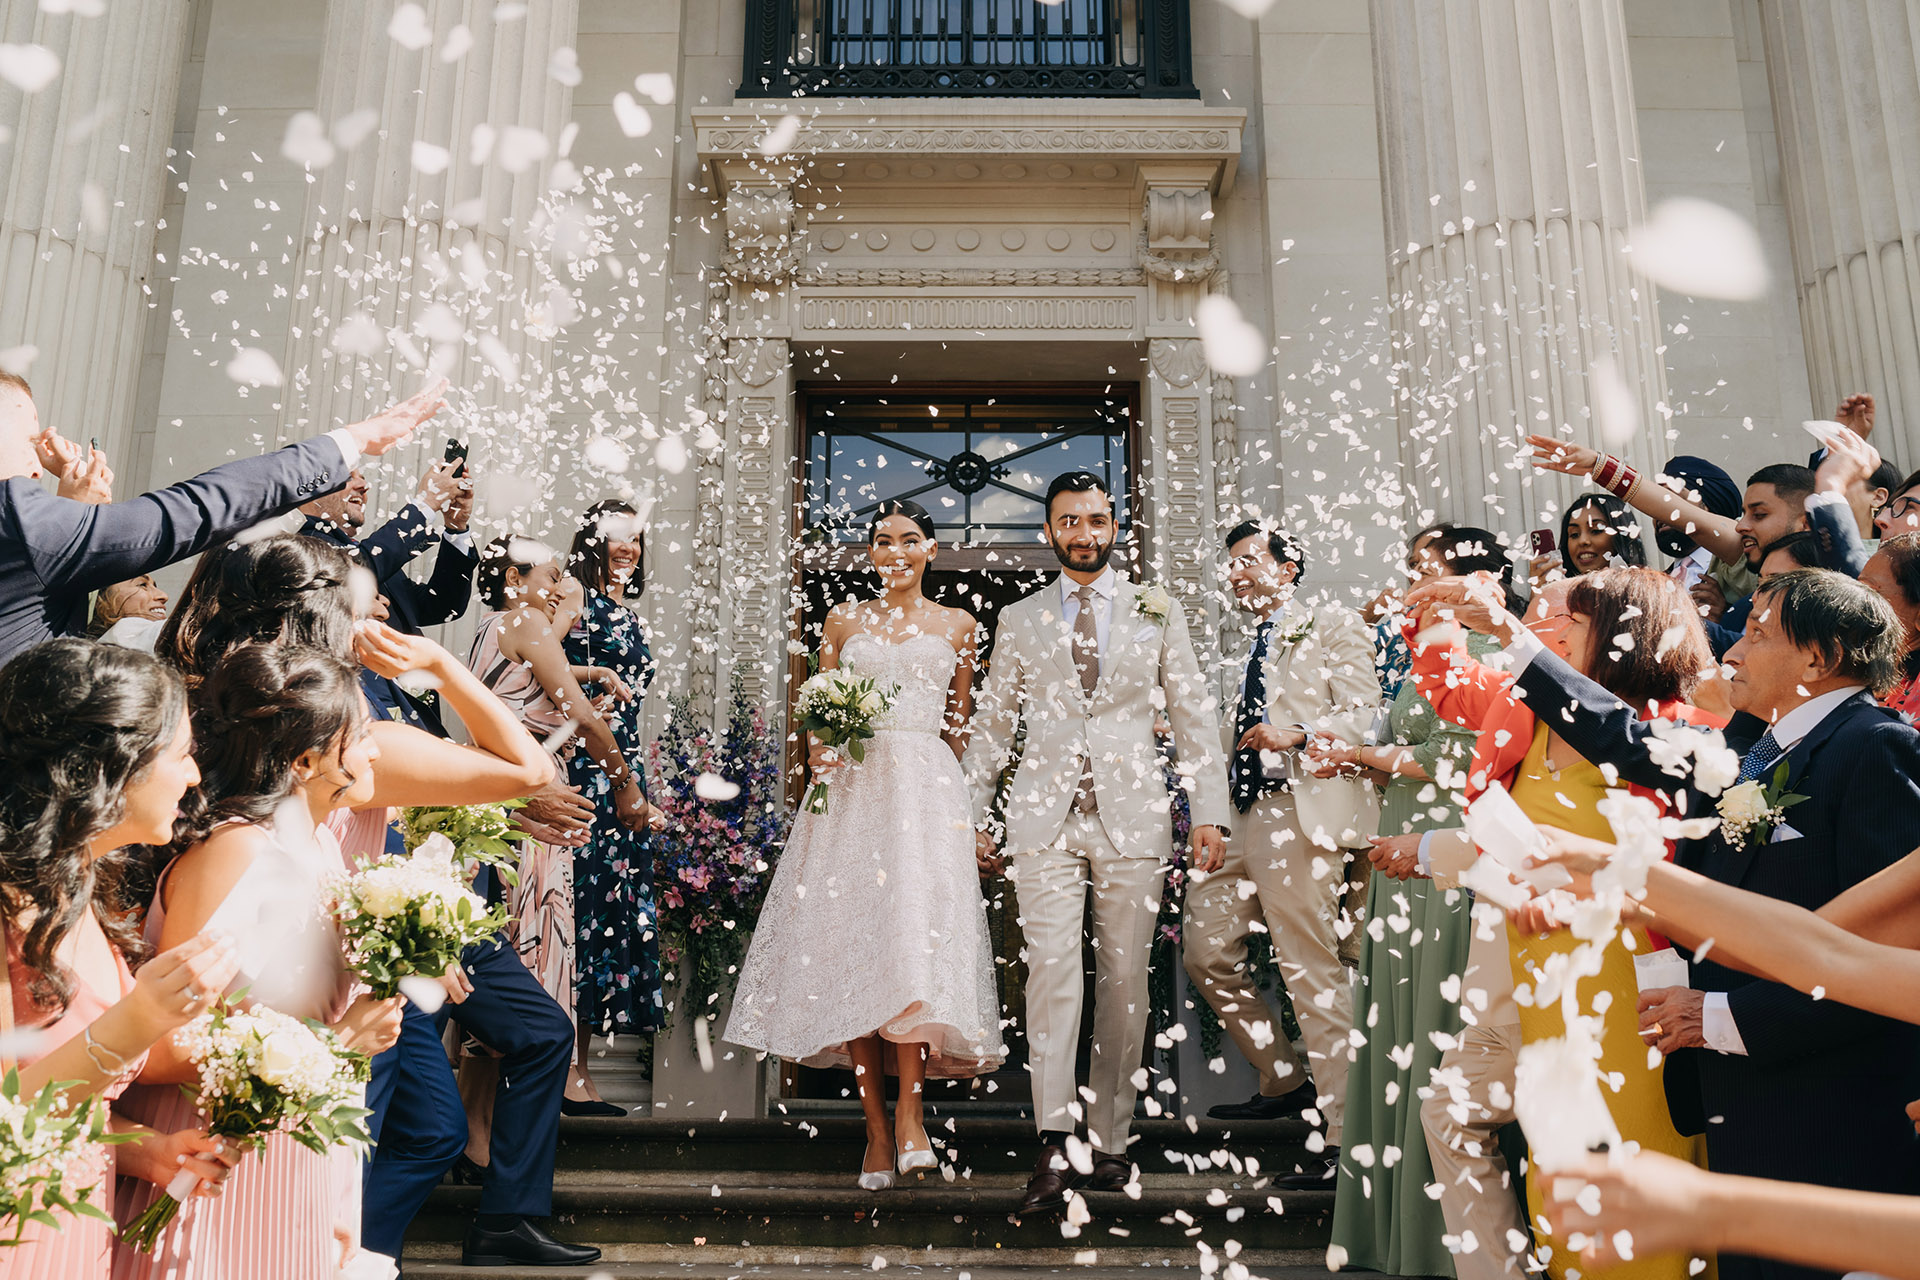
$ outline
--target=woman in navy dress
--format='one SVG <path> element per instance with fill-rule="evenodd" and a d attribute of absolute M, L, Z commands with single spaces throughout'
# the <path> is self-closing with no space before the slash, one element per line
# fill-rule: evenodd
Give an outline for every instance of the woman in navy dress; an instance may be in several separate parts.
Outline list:
<path fill-rule="evenodd" d="M 655 1029 L 661 1021 L 658 927 L 652 888 L 653 855 L 649 838 L 621 821 L 606 774 L 583 757 L 569 763 L 570 779 L 595 806 L 591 840 L 575 853 L 574 888 L 577 940 L 577 1014 L 583 1069 L 591 1102 L 567 1101 L 568 1114 L 620 1114 L 619 1109 L 599 1100 L 584 1069 L 588 1039 L 594 1034 L 641 1034 Z M 645 747 L 641 724 L 642 698 L 656 671 L 641 620 L 625 603 L 643 591 L 644 537 L 635 508 L 620 500 L 605 500 L 589 508 L 570 548 L 568 571 L 585 587 L 585 608 L 564 643 L 571 664 L 612 668 L 631 693 L 630 700 L 612 702 L 605 713 L 623 753 L 645 788 Z"/>

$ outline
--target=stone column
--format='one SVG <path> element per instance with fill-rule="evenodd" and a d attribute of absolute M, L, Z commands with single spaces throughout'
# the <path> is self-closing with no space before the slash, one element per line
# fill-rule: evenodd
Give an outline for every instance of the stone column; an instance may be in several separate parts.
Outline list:
<path fill-rule="evenodd" d="M 1515 531 L 1542 523 L 1566 488 L 1535 479 L 1520 443 L 1528 433 L 1560 434 L 1624 456 L 1645 470 L 1663 459 L 1665 380 L 1654 291 L 1631 275 L 1620 247 L 1645 202 L 1621 0 L 1370 0 L 1388 244 L 1397 409 L 1411 516 L 1422 520 L 1440 516 Z M 1593 369 L 1607 359 L 1636 397 L 1641 429 L 1626 441 L 1603 441 L 1593 415 Z"/>
<path fill-rule="evenodd" d="M 473 440 L 476 474 L 526 476 L 515 497 L 537 511 L 551 481 L 546 416 L 554 393 L 546 364 L 553 328 L 540 322 L 552 273 L 545 260 L 572 247 L 591 257 L 589 230 L 562 219 L 557 230 L 541 208 L 551 185 L 570 186 L 556 161 L 570 112 L 571 90 L 548 73 L 556 51 L 574 44 L 578 0 L 550 0 L 498 21 L 493 0 L 423 0 L 425 46 L 411 49 L 388 32 L 396 10 L 388 0 L 331 0 L 321 67 L 317 115 L 339 149 L 336 158 L 314 172 L 305 209 L 284 367 L 287 383 L 282 437 L 296 438 L 358 419 L 423 380 L 420 360 L 450 377 Z M 438 450 L 438 430 L 399 465 L 381 468 L 389 484 L 404 485 Z M 526 531 L 546 533 L 537 514 Z"/>
<path fill-rule="evenodd" d="M 1879 398 L 1878 446 L 1908 467 L 1920 464 L 1920 242 L 1920 45 L 1920 17 L 1902 0 L 1762 0 L 1770 90 L 1774 102 L 1797 293 L 1800 304 L 1814 414 L 1825 417 L 1844 396 L 1864 391 Z"/>
<path fill-rule="evenodd" d="M 0 350 L 31 346 L 39 353 L 28 369 L 42 421 L 81 441 L 97 436 L 117 467 L 127 466 L 147 307 L 145 282 L 153 266 L 154 239 L 164 193 L 182 61 L 189 32 L 188 0 L 141 0 L 109 4 L 99 17 L 40 12 L 33 4 L 14 4 L 0 11 L 0 42 L 44 47 L 59 59 L 59 76 L 31 95 L 0 79 Z"/>

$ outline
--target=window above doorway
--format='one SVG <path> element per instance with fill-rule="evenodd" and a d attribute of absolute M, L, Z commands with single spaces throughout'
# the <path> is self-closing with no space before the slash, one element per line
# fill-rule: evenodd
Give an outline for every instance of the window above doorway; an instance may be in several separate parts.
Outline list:
<path fill-rule="evenodd" d="M 1022 97 L 1195 98 L 1186 0 L 801 0 L 748 0 L 743 82 L 738 97 Z"/>

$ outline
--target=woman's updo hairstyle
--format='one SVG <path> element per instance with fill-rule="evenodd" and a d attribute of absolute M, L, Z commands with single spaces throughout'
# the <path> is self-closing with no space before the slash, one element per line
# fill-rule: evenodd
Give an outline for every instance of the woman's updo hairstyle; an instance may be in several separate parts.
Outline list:
<path fill-rule="evenodd" d="M 1409 540 L 1409 549 L 1423 547 L 1445 565 L 1448 576 L 1465 576 L 1479 572 L 1489 572 L 1498 578 L 1504 597 L 1504 605 L 1510 613 L 1520 614 L 1524 607 L 1514 588 L 1513 575 L 1514 566 L 1504 541 L 1498 534 L 1480 527 L 1460 525 L 1442 521 L 1417 531 Z"/>
<path fill-rule="evenodd" d="M 556 556 L 551 548 L 536 540 L 515 535 L 502 535 L 491 540 L 482 551 L 476 571 L 476 587 L 488 608 L 497 611 L 509 608 L 506 579 L 508 569 L 518 570 L 523 576 L 538 565 L 550 562 Z"/>
<path fill-rule="evenodd" d="M 926 508 L 914 501 L 899 499 L 888 499 L 879 504 L 869 525 L 867 545 L 872 546 L 876 540 L 880 525 L 888 518 L 898 516 L 910 519 L 929 542 L 937 540 L 933 518 Z"/>
<path fill-rule="evenodd" d="M 277 535 L 236 546 L 208 568 L 209 586 L 190 595 L 180 608 L 181 624 L 172 634 L 175 644 L 159 653 L 182 670 L 193 684 L 203 681 L 231 648 L 250 642 L 311 646 L 344 657 L 350 653 L 355 612 L 351 579 L 356 565 L 345 551 L 324 541 L 293 535 Z"/>
<path fill-rule="evenodd" d="M 266 823 L 294 789 L 293 767 L 306 753 L 331 751 L 360 728 L 367 714 L 354 665 L 329 652 L 303 644 L 243 643 L 226 654 L 195 693 L 193 719 L 202 783 L 183 805 L 183 819 L 176 825 L 172 850 L 179 852 L 204 838 L 223 821 Z"/>
<path fill-rule="evenodd" d="M 59 949 L 86 910 L 94 907 L 108 936 L 132 959 L 141 956 L 140 936 L 124 913 L 120 891 L 130 856 L 119 849 L 94 860 L 89 844 L 125 816 L 125 789 L 147 771 L 176 737 L 187 700 L 179 675 L 145 653 L 73 638 L 54 639 L 23 652 L 0 669 L 0 909 L 10 926 L 31 912 L 33 919 L 20 936 L 22 960 L 31 972 L 29 989 L 40 1006 L 62 1012 L 75 989 L 72 976 L 57 958 Z"/>

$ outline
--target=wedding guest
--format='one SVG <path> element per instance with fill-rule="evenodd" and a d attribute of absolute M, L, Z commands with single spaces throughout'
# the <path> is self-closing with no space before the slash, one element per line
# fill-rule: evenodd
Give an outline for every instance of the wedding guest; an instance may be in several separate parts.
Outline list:
<path fill-rule="evenodd" d="M 88 593 L 195 555 L 232 534 L 342 486 L 359 457 L 380 455 L 404 441 L 441 406 L 445 379 L 364 422 L 260 456 L 237 459 L 194 478 L 126 502 L 95 504 L 46 493 L 37 480 L 51 466 L 76 468 L 35 447 L 47 445 L 52 432 L 42 432 L 26 381 L 0 370 L 0 661 L 52 635 L 84 632 Z"/>
<path fill-rule="evenodd" d="M 1464 890 L 1438 887 L 1431 878 L 1398 879 L 1379 874 L 1371 877 L 1359 966 L 1356 1022 L 1366 1033 L 1350 1067 L 1332 1243 L 1345 1251 L 1347 1265 L 1396 1275 L 1437 1276 L 1451 1273 L 1454 1259 L 1441 1241 L 1447 1229 L 1439 1203 L 1426 1192 L 1435 1177 L 1420 1116 L 1420 1095 L 1441 1059 L 1443 1045 L 1461 1032 L 1459 1001 L 1446 993 L 1466 970 L 1471 926 L 1469 897 Z M 1406 681 L 1390 703 L 1384 742 L 1355 745 L 1319 738 L 1306 751 L 1315 775 L 1330 767 L 1358 765 L 1384 790 L 1376 849 L 1414 858 L 1422 832 L 1456 827 L 1475 732 L 1441 719 L 1412 683 Z M 1511 570 L 1495 534 L 1483 529 L 1442 523 L 1420 531 L 1411 539 L 1406 571 L 1412 587 L 1447 576 Z M 1397 1162 L 1360 1164 L 1351 1153 L 1399 1151 Z M 1469 637 L 1469 652 L 1480 658 L 1497 648 L 1488 638 Z"/>
<path fill-rule="evenodd" d="M 576 1007 L 587 1102 L 572 1104 L 578 1114 L 619 1113 L 619 1109 L 601 1101 L 583 1067 L 592 1034 L 644 1034 L 659 1026 L 662 1015 L 658 922 L 652 887 L 653 854 L 646 827 L 630 827 L 621 820 L 610 775 L 582 753 L 569 761 L 569 778 L 596 806 L 592 839 L 575 853 L 576 953 L 579 997 Z M 616 696 L 605 718 L 623 757 L 630 762 L 644 759 L 643 701 L 656 673 L 643 622 L 632 607 L 645 588 L 645 534 L 634 507 L 621 500 L 604 500 L 589 507 L 570 547 L 566 571 L 585 588 L 585 605 L 573 627 L 565 632 L 564 651 L 572 664 L 611 670 L 615 680 L 593 682 L 599 690 L 624 689 L 629 696 Z M 634 771 L 645 796 L 645 770 Z"/>
<path fill-rule="evenodd" d="M 1706 876 L 1809 908 L 1826 904 L 1920 846 L 1920 734 L 1871 696 L 1893 685 L 1904 640 L 1898 620 L 1884 600 L 1845 575 L 1800 569 L 1761 587 L 1744 639 L 1727 655 L 1737 715 L 1726 731 L 1727 743 L 1742 754 L 1740 776 L 1777 797 L 1806 796 L 1782 817 L 1680 840 L 1678 862 Z M 1920 1040 L 1913 1029 L 1792 990 L 1696 954 L 1690 956 L 1691 985 L 1641 993 L 1641 1020 L 1666 1058 L 1668 1096 L 1677 1120 L 1706 1135 L 1710 1167 L 1722 1172 L 1907 1194 L 1920 1190 L 1907 1104 L 1920 1096 Z M 1713 800 L 1667 766 L 1672 750 L 1650 751 L 1648 730 L 1628 708 L 1467 594 L 1439 585 L 1422 591 L 1472 625 L 1508 642 L 1519 696 L 1586 754 L 1633 784 L 1662 789 L 1690 817 L 1713 812 Z M 1722 1277 L 1782 1277 L 1808 1272 L 1722 1253 Z"/>
<path fill-rule="evenodd" d="M 1343 1133 L 1352 1004 L 1340 941 L 1355 923 L 1341 911 L 1349 867 L 1357 850 L 1379 829 L 1379 796 L 1348 764 L 1336 765 L 1325 778 L 1307 775 L 1301 753 L 1317 737 L 1356 747 L 1363 742 L 1380 706 L 1370 633 L 1355 612 L 1336 605 L 1307 606 L 1295 599 L 1305 560 L 1298 542 L 1272 526 L 1246 520 L 1228 533 L 1228 581 L 1238 605 L 1260 619 L 1246 662 L 1229 737 L 1231 794 L 1240 816 L 1222 868 L 1191 880 L 1185 906 L 1184 967 L 1241 1052 L 1260 1073 L 1259 1093 L 1246 1103 L 1212 1109 L 1219 1118 L 1268 1118 L 1316 1107 L 1324 1120 L 1326 1149 L 1303 1169 L 1276 1178 L 1278 1186 L 1331 1186 Z M 1311 1076 L 1250 979 L 1246 937 L 1265 927 L 1312 1060 Z"/>
<path fill-rule="evenodd" d="M 1513 678 L 1469 656 L 1462 633 L 1435 603 L 1480 590 L 1492 595 L 1491 584 L 1463 578 L 1430 582 L 1409 594 L 1414 650 L 1413 681 L 1442 716 L 1481 731 L 1467 785 L 1470 798 L 1500 779 L 1520 809 L 1535 822 L 1609 840 L 1612 830 L 1600 806 L 1614 782 L 1562 735 L 1558 719 L 1512 700 Z M 1686 702 L 1712 658 L 1690 600 L 1673 579 L 1648 569 L 1607 569 L 1572 580 L 1548 596 L 1541 623 L 1525 632 L 1649 718 L 1698 723 L 1705 718 Z M 1600 972 L 1579 982 L 1578 1005 L 1601 1016 L 1601 1068 L 1612 1084 L 1607 1104 L 1618 1132 L 1644 1149 L 1690 1158 L 1695 1144 L 1677 1130 L 1668 1110 L 1661 1067 L 1649 1064 L 1632 1009 L 1638 986 L 1633 956 L 1650 948 L 1642 931 L 1613 940 L 1602 952 Z M 1508 926 L 1512 976 L 1516 987 L 1537 986 L 1582 942 L 1567 930 L 1532 935 Z M 1566 1035 L 1559 1005 L 1516 1000 L 1521 1045 Z M 1686 1259 L 1641 1261 L 1634 1274 L 1686 1280 Z M 1565 1276 L 1570 1256 L 1564 1241 L 1539 1239 L 1549 1275 Z M 1430 1104 L 1426 1110 L 1430 1145 L 1444 1149 L 1450 1136 L 1443 1110 Z M 1459 1187 L 1449 1185 L 1441 1195 L 1450 1228 L 1468 1222 L 1472 1212 L 1458 1203 Z M 1526 1187 L 1533 1218 L 1538 1218 L 1546 1189 L 1533 1178 Z M 1659 801 L 1654 788 L 1635 787 L 1637 793 Z M 1500 1250 L 1504 1241 L 1481 1239 L 1481 1246 Z M 1436 1151 L 1436 1168 L 1447 1163 Z"/>
<path fill-rule="evenodd" d="M 867 1148 L 856 1184 L 863 1190 L 886 1190 L 897 1174 L 924 1176 L 938 1164 L 923 1116 L 923 1085 L 928 1076 L 954 1078 L 991 1072 L 1004 1056 L 993 976 L 994 959 L 970 833 L 971 802 L 961 765 L 971 717 L 977 623 L 972 614 L 928 600 L 922 587 L 939 550 L 931 514 L 910 500 L 881 502 L 869 528 L 869 557 L 883 585 L 879 597 L 841 603 L 830 612 L 822 638 L 821 670 L 843 669 L 898 689 L 860 763 L 842 762 L 825 743 L 810 743 L 810 768 L 831 781 L 828 811 L 798 815 L 738 981 L 726 1040 L 808 1065 L 852 1065 L 867 1127 Z M 886 1113 L 886 1075 L 900 1080 L 893 1117 Z"/>
<path fill-rule="evenodd" d="M 130 847 L 167 840 L 179 800 L 197 779 L 179 679 L 145 655 L 63 638 L 31 648 L 0 668 L 0 925 L 10 991 L 0 1016 L 4 1070 L 19 1069 L 19 1096 L 29 1099 L 50 1083 L 63 1081 L 68 1099 L 101 1094 L 117 1112 L 118 1098 L 153 1046 L 203 1012 L 237 971 L 237 956 L 223 941 L 204 933 L 130 971 L 145 952 L 127 921 L 119 892 Z M 194 1124 L 160 1132 L 111 1113 L 110 1128 L 137 1141 L 92 1147 L 71 1173 L 78 1183 L 97 1182 L 96 1206 L 110 1209 L 115 1175 L 166 1185 L 184 1167 L 200 1177 L 195 1197 L 217 1194 L 237 1156 Z M 111 1223 L 74 1215 L 53 1227 L 26 1221 L 20 1243 L 0 1251 L 0 1274 L 18 1280 L 106 1280 L 110 1266 Z"/>
<path fill-rule="evenodd" d="M 1609 494 L 1588 494 L 1571 503 L 1562 519 L 1559 555 L 1564 576 L 1574 577 L 1609 567 L 1643 567 L 1648 561 L 1640 528 L 1627 504 Z"/>
<path fill-rule="evenodd" d="M 345 486 L 299 507 L 306 520 L 299 533 L 339 547 L 372 572 L 380 592 L 389 598 L 392 626 L 410 634 L 457 619 L 467 611 L 477 559 L 469 524 L 473 503 L 472 484 L 464 477 L 465 461 L 438 463 L 422 477 L 415 497 L 381 528 L 363 537 L 368 484 L 361 470 L 353 469 Z M 418 582 L 404 572 L 405 567 L 430 548 L 437 548 L 433 572 L 425 583 Z"/>
<path fill-rule="evenodd" d="M 1749 594 L 1754 580 L 1738 553 L 1728 563 L 1693 537 L 1698 530 L 1689 521 L 1674 518 L 1678 512 L 1655 503 L 1650 513 L 1658 549 L 1673 561 L 1666 572 L 1691 593 L 1703 577 L 1715 579 L 1714 590 L 1724 599 L 1736 599 Z M 1690 455 L 1676 455 L 1667 461 L 1654 483 L 1729 523 L 1738 519 L 1742 506 L 1742 492 L 1725 471 L 1709 461 Z"/>
<path fill-rule="evenodd" d="M 1884 704 L 1912 718 L 1920 714 L 1920 533 L 1903 533 L 1883 540 L 1860 574 L 1860 582 L 1885 599 L 1901 625 L 1903 640 L 1899 679 L 1883 699 Z"/>
<path fill-rule="evenodd" d="M 150 575 L 143 574 L 126 582 L 108 585 L 98 592 L 87 630 L 88 636 L 102 641 L 151 653 L 167 615 L 168 597 Z"/>
<path fill-rule="evenodd" d="M 220 926 L 236 938 L 246 1001 L 329 1024 L 350 1047 L 377 1054 L 398 1037 L 402 1002 L 353 995 L 338 936 L 325 906 L 329 884 L 344 868 L 338 844 L 323 821 L 331 811 L 370 799 L 378 751 L 369 735 L 365 708 L 350 665 L 311 647 L 246 644 L 226 655 L 208 676 L 193 715 L 201 784 L 189 801 L 147 918 L 147 938 L 169 948 L 207 928 L 224 902 L 272 900 L 277 908 L 227 911 Z M 284 1134 L 273 1134 L 237 1169 L 223 1197 L 191 1207 L 156 1242 L 153 1253 L 116 1245 L 114 1275 L 125 1280 L 271 1275 L 292 1280 L 332 1280 L 357 1241 L 357 1157 L 347 1147 L 316 1154 Z M 185 1062 L 147 1070 L 127 1095 L 128 1113 L 163 1128 L 192 1123 L 194 1104 L 175 1085 L 195 1078 Z M 158 1186 L 125 1188 L 115 1216 L 128 1222 L 164 1193 Z"/>
<path fill-rule="evenodd" d="M 1920 532 L 1920 471 L 1904 477 L 1890 492 L 1887 499 L 1876 511 L 1874 517 L 1874 531 L 1882 541 L 1901 533 Z"/>

